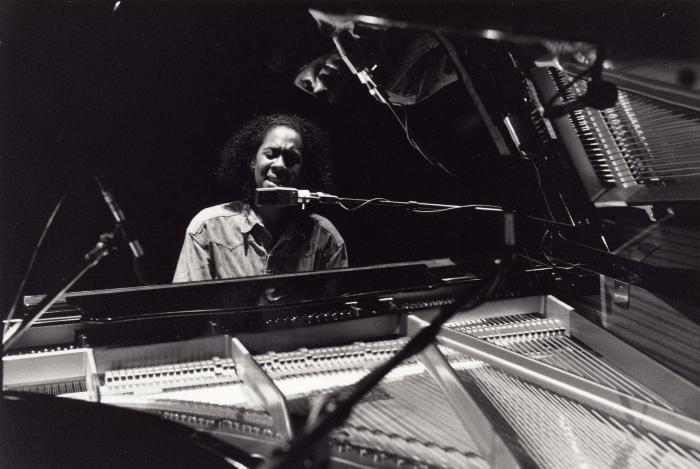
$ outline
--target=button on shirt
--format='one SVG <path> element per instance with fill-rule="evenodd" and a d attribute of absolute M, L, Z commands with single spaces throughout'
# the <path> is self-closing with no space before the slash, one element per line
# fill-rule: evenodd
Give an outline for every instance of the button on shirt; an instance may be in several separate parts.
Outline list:
<path fill-rule="evenodd" d="M 204 209 L 195 216 L 188 227 L 174 277 L 173 282 L 184 282 L 272 274 L 278 274 L 347 267 L 347 254 L 344 241 L 330 221 L 318 214 L 304 214 L 290 223 L 276 242 L 248 204 L 244 202 L 233 202 Z"/>

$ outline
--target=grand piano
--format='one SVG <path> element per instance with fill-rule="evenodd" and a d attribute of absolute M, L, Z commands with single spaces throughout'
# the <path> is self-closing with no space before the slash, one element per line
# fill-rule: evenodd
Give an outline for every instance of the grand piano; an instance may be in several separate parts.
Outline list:
<path fill-rule="evenodd" d="M 479 259 L 410 261 L 330 271 L 65 293 L 3 355 L 3 467 L 192 467 L 260 467 L 437 468 L 700 467 L 700 329 L 697 216 L 700 199 L 700 108 L 696 34 L 678 6 L 668 11 L 684 44 L 653 36 L 661 18 L 657 9 L 646 6 L 625 26 L 600 16 L 596 4 L 583 11 L 584 28 L 570 5 L 530 4 L 504 16 L 504 2 L 453 4 L 441 13 L 420 4 L 320 6 L 308 10 L 353 75 L 384 106 L 407 119 L 415 109 L 398 106 L 384 60 L 412 48 L 395 46 L 429 34 L 453 69 L 452 87 L 465 94 L 494 150 L 490 160 L 460 162 L 504 173 L 499 210 L 489 216 L 503 218 L 503 250 Z M 340 419 L 299 454 L 289 450 L 331 412 L 324 402 L 342 403 L 361 380 L 398 353 L 437 318 L 444 320 L 430 344 L 399 363 L 355 402 L 348 417 Z M 42 296 L 25 297 L 25 317 L 33 316 Z M 648 34 L 632 38 L 615 30 L 631 33 L 649 27 Z M 547 24 L 552 17 L 565 19 L 557 27 Z M 270 288 L 283 293 L 269 302 Z"/>

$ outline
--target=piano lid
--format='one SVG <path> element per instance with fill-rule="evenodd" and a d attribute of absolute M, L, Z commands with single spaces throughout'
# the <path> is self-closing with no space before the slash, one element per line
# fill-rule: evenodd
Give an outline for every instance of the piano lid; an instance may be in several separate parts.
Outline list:
<path fill-rule="evenodd" d="M 154 317 L 176 314 L 218 312 L 255 309 L 265 306 L 281 306 L 348 296 L 353 294 L 429 288 L 453 281 L 458 277 L 467 281 L 479 278 L 463 271 L 446 258 L 427 261 L 387 264 L 373 266 L 289 274 L 271 275 L 207 281 L 70 293 L 66 294 L 66 303 L 81 308 L 83 320 L 99 322 L 108 322 L 120 319 Z"/>
<path fill-rule="evenodd" d="M 360 2 L 349 4 L 329 4 L 311 12 L 315 18 L 342 28 L 360 25 L 385 29 L 390 27 L 447 33 L 459 33 L 487 39 L 504 40 L 515 43 L 544 44 L 552 40 L 605 44 L 651 55 L 672 55 L 695 58 L 700 50 L 700 31 L 697 27 L 700 16 L 700 4 L 689 2 L 642 2 L 626 0 L 616 2 L 473 0 L 460 2 L 441 2 L 438 9 L 433 2 Z"/>
<path fill-rule="evenodd" d="M 555 108 L 570 109 L 561 116 L 550 117 L 590 200 L 598 207 L 643 206 L 672 202 L 692 202 L 700 200 L 700 161 L 695 150 L 700 141 L 700 68 L 697 59 L 700 48 L 695 25 L 699 7 L 687 3 L 642 5 L 616 2 L 614 9 L 602 3 L 497 2 L 448 4 L 436 10 L 420 3 L 403 8 L 358 6 L 344 10 L 309 10 L 322 31 L 328 32 L 348 67 L 378 100 L 400 106 L 416 104 L 459 78 L 463 82 L 500 155 L 520 155 L 522 137 L 512 126 L 513 107 L 507 108 L 497 96 L 512 93 L 513 83 L 490 85 L 501 79 L 494 76 L 478 82 L 480 70 L 491 67 L 447 39 L 460 37 L 467 43 L 498 41 L 507 45 L 519 68 L 534 80 L 539 102 L 533 113 L 546 115 Z M 598 49 L 604 54 L 602 82 L 617 93 L 616 105 L 594 105 L 584 99 L 599 102 L 588 89 Z M 597 142 L 590 148 L 579 143 L 592 131 Z M 446 73 L 454 65 L 460 73 Z M 484 92 L 490 86 L 492 99 Z M 553 77 L 542 79 L 544 73 Z"/>

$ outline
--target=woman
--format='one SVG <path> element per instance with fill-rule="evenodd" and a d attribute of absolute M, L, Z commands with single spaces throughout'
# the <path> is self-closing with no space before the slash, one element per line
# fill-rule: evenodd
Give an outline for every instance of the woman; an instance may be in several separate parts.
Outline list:
<path fill-rule="evenodd" d="M 218 179 L 230 186 L 237 200 L 202 210 L 189 224 L 173 281 L 181 282 L 317 270 L 347 267 L 347 254 L 344 241 L 330 221 L 319 215 L 302 211 L 297 207 L 254 206 L 255 188 L 282 186 L 327 191 L 331 178 L 327 136 L 318 125 L 294 115 L 276 114 L 257 117 L 248 122 L 229 139 L 222 153 Z"/>

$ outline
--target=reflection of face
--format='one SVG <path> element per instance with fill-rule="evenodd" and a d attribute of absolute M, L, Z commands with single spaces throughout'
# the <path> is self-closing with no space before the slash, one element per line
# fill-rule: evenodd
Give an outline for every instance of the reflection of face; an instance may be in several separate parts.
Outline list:
<path fill-rule="evenodd" d="M 300 182 L 303 161 L 302 148 L 302 139 L 298 132 L 286 126 L 275 126 L 268 130 L 252 164 L 256 188 L 284 186 L 289 187 L 295 187 Z"/>
<path fill-rule="evenodd" d="M 298 87 L 320 99 L 330 103 L 334 102 L 337 98 L 347 75 L 346 67 L 337 53 L 331 53 L 318 57 L 303 67 L 294 80 L 294 84 Z"/>

